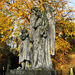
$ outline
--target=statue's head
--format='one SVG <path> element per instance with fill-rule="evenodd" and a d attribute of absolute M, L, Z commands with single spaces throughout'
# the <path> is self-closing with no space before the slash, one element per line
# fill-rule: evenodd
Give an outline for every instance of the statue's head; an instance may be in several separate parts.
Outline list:
<path fill-rule="evenodd" d="M 27 29 L 23 29 L 21 32 L 21 34 L 20 39 L 23 40 L 25 40 L 28 36 L 29 38 L 29 34 Z"/>
<path fill-rule="evenodd" d="M 35 14 L 36 16 L 41 17 L 42 13 L 41 15 L 41 11 L 38 7 L 34 7 L 31 9 L 31 13 Z"/>
<path fill-rule="evenodd" d="M 42 17 L 42 15 L 41 10 L 37 7 L 33 7 L 31 10 L 31 25 L 35 30 L 37 28 L 36 23 L 38 19 Z"/>

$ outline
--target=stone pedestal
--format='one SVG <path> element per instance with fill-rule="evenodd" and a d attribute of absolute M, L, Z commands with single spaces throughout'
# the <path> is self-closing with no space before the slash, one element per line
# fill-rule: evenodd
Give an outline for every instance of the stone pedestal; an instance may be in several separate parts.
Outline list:
<path fill-rule="evenodd" d="M 10 70 L 10 75 L 57 75 L 57 74 L 56 70 L 51 71 L 53 70 Z"/>

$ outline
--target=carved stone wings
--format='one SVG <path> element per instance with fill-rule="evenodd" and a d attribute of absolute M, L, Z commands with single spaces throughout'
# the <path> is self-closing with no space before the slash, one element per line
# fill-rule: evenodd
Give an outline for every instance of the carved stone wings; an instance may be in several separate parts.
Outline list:
<path fill-rule="evenodd" d="M 43 2 L 43 6 L 45 10 L 45 12 L 43 15 L 41 11 L 38 7 L 33 7 L 31 10 L 31 16 L 30 21 L 31 27 L 30 25 L 31 32 L 33 27 L 35 30 L 37 27 L 41 25 L 41 27 L 40 31 L 41 29 L 40 34 L 43 34 L 45 32 L 44 29 L 46 30 L 47 33 L 44 34 L 47 34 L 48 34 L 49 42 L 52 56 L 53 55 L 55 55 L 55 19 L 54 10 L 49 4 L 45 2 L 44 4 Z M 34 33 L 30 33 L 32 34 Z M 44 35 L 46 36 L 48 35 L 46 35 Z M 42 31 L 42 32 L 41 33 L 41 31 Z M 31 38 L 32 38 L 32 37 L 31 36 Z"/>
<path fill-rule="evenodd" d="M 46 14 L 49 24 L 50 28 L 49 27 L 50 31 L 50 35 L 49 33 L 50 37 L 49 35 L 50 39 L 51 52 L 52 55 L 55 55 L 55 17 L 54 10 L 49 4 L 45 2 L 44 4 L 43 2 L 43 6 L 45 10 Z"/>

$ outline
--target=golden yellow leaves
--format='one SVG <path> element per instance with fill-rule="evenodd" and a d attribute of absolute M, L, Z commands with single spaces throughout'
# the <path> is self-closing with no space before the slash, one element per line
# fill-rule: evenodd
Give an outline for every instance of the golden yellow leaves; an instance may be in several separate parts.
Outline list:
<path fill-rule="evenodd" d="M 9 29 L 13 29 L 11 21 L 11 18 L 6 16 L 6 15 L 1 12 L 0 13 L 0 34 L 4 36 L 1 38 L 3 42 L 4 41 L 8 38 L 8 34 L 9 36 L 12 31 Z"/>
<path fill-rule="evenodd" d="M 3 34 L 3 32 L 0 33 Z"/>
<path fill-rule="evenodd" d="M 62 38 L 58 38 L 55 43 L 57 47 L 58 44 L 59 47 L 57 48 L 61 49 L 63 48 L 69 49 L 70 47 L 70 43 L 66 41 Z M 66 49 L 64 49 L 64 50 L 65 50 Z"/>
<path fill-rule="evenodd" d="M 23 15 L 23 13 L 20 9 L 18 16 L 19 16 Z"/>
<path fill-rule="evenodd" d="M 6 31 L 4 32 L 2 31 L 1 33 L 2 33 L 3 37 L 1 38 L 1 43 L 3 41 L 5 42 L 11 36 L 11 32 L 13 32 L 10 30 L 10 31 Z M 3 32 L 3 33 L 2 32 Z"/>
<path fill-rule="evenodd" d="M 11 20 L 6 17 L 4 17 L 0 19 L 0 24 L 1 34 L 4 34 L 2 33 L 10 29 L 11 24 L 12 26 Z M 2 19 L 2 20 L 1 21 L 1 19 Z"/>
<path fill-rule="evenodd" d="M 0 2 L 0 11 L 4 6 L 3 7 L 4 1 L 2 0 Z"/>
<path fill-rule="evenodd" d="M 74 31 L 69 34 L 72 36 L 70 37 L 75 36 L 75 31 Z"/>
<path fill-rule="evenodd" d="M 57 20 L 61 20 L 62 18 L 60 14 L 56 15 L 55 16 L 56 21 Z"/>
<path fill-rule="evenodd" d="M 12 7 L 16 7 L 21 4 L 20 3 L 19 1 L 18 1 L 14 1 L 16 2 L 12 4 Z"/>
<path fill-rule="evenodd" d="M 65 55 L 69 56 L 68 55 L 69 50 L 72 50 L 71 45 L 71 44 L 62 38 L 57 36 L 56 35 L 55 45 L 56 55 L 56 59 L 58 59 L 58 63 L 59 62 L 63 63 L 61 62 L 63 61 L 64 63 L 65 59 Z M 59 57 L 60 58 L 58 58 L 58 57 Z M 54 61 L 54 60 L 53 59 L 53 61 Z M 56 62 L 57 62 L 57 61 L 56 61 Z"/>

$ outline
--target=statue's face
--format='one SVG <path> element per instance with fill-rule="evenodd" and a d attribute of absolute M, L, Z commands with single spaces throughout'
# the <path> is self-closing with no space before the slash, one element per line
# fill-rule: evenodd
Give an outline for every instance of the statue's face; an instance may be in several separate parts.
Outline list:
<path fill-rule="evenodd" d="M 25 40 L 28 34 L 28 31 L 25 29 L 23 29 L 21 33 L 21 37 L 20 35 L 21 40 Z"/>
<path fill-rule="evenodd" d="M 30 18 L 31 26 L 34 28 L 36 28 L 36 23 L 39 17 L 40 19 L 41 15 L 41 10 L 37 7 L 33 7 L 31 10 L 31 20 Z"/>

